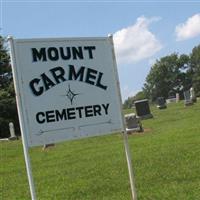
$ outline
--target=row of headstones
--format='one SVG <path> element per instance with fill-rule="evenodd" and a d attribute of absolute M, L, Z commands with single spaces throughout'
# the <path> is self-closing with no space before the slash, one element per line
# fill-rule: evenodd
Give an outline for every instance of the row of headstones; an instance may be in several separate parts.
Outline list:
<path fill-rule="evenodd" d="M 153 116 L 151 113 L 148 100 L 146 99 L 143 100 L 135 101 L 135 107 L 137 115 L 134 113 L 129 114 L 125 115 L 125 120 L 128 133 L 130 131 L 136 131 L 143 132 L 143 128 L 142 125 L 141 120 L 144 119 L 152 118 Z M 196 98 L 193 87 L 189 90 L 184 92 L 185 104 L 185 106 L 192 105 L 195 101 L 196 103 Z M 163 97 L 159 97 L 157 100 L 158 105 L 156 106 L 160 109 L 168 108 L 167 107 L 166 102 L 164 98 Z M 16 135 L 15 134 L 14 125 L 11 121 L 9 124 L 10 136 L 9 140 L 10 139 L 13 140 L 17 139 Z"/>
<path fill-rule="evenodd" d="M 195 101 L 196 103 L 196 97 L 193 87 L 191 87 L 190 90 L 184 91 L 184 102 L 185 106 L 192 105 Z M 166 100 L 162 97 L 158 97 L 157 102 L 157 106 L 159 109 L 163 109 L 167 107 L 166 103 L 175 102 L 179 102 L 180 98 L 179 99 L 179 95 L 177 92 L 176 97 L 177 98 L 168 99 Z"/>
<path fill-rule="evenodd" d="M 153 116 L 151 113 L 149 105 L 148 99 L 144 99 L 144 100 L 135 101 L 134 105 L 135 105 L 136 114 L 134 113 L 132 113 L 125 115 L 125 120 L 127 129 L 127 132 L 137 131 L 139 132 L 143 132 L 143 128 L 142 125 L 141 120 L 144 119 L 152 118 Z M 191 87 L 190 90 L 184 92 L 184 96 L 185 100 L 184 99 L 185 106 L 192 105 L 195 101 L 196 103 L 196 98 L 193 87 L 192 89 Z M 166 100 L 162 97 L 159 97 L 157 100 L 157 106 L 159 109 L 163 109 L 167 108 Z M 176 98 L 176 102 L 180 101 L 179 100 L 179 96 L 177 93 Z"/>

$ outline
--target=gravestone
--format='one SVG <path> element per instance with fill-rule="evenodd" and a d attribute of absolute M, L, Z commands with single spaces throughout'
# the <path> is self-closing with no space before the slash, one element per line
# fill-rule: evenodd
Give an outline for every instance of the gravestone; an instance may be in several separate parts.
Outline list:
<path fill-rule="evenodd" d="M 9 140 L 16 140 L 17 138 L 15 134 L 14 124 L 11 122 L 9 123 L 9 127 L 10 135 Z"/>
<path fill-rule="evenodd" d="M 190 99 L 193 101 L 191 102 L 196 102 L 196 97 L 195 92 L 193 87 L 191 87 L 190 90 Z"/>
<path fill-rule="evenodd" d="M 186 90 L 188 91 L 184 91 L 184 100 L 185 98 L 184 102 L 185 106 L 188 106 L 193 104 L 191 97 L 190 90 Z"/>
<path fill-rule="evenodd" d="M 158 103 L 157 108 L 162 109 L 163 109 L 167 108 L 166 101 L 164 97 L 158 97 L 157 100 L 157 105 Z"/>
<path fill-rule="evenodd" d="M 127 126 L 126 130 L 128 133 L 136 131 L 141 132 L 143 132 L 143 129 L 141 121 L 139 117 L 137 117 L 135 113 L 129 113 L 131 114 L 126 114 L 125 116 L 126 128 Z"/>
<path fill-rule="evenodd" d="M 176 93 L 176 102 L 177 104 L 180 100 L 180 96 L 179 93 Z"/>
<path fill-rule="evenodd" d="M 148 99 L 142 99 L 144 100 L 139 100 L 134 102 L 137 115 L 139 117 L 142 119 L 146 119 L 154 117 L 153 116 L 150 111 L 150 109 Z"/>
<path fill-rule="evenodd" d="M 176 94 L 174 90 L 170 90 L 168 93 L 168 99 L 172 99 L 176 98 Z"/>
<path fill-rule="evenodd" d="M 176 102 L 176 93 L 172 90 L 171 89 L 168 93 L 168 98 L 166 100 L 167 104 L 171 103 Z"/>

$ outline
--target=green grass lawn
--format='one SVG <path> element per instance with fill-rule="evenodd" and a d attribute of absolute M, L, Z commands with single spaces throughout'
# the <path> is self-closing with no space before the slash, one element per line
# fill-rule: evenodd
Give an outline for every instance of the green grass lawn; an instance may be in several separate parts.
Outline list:
<path fill-rule="evenodd" d="M 154 105 L 151 109 L 154 118 L 142 121 L 145 133 L 129 135 L 129 140 L 134 170 L 138 200 L 200 200 L 200 101 L 191 107 L 184 107 L 183 102 L 170 104 L 166 110 L 158 110 Z M 43 151 L 41 147 L 31 148 L 30 153 L 32 168 L 38 200 L 127 200 L 131 199 L 127 167 L 122 138 L 121 134 L 109 135 L 59 143 L 53 148 Z M 30 199 L 29 189 L 26 172 L 21 141 L 0 142 L 0 200 L 26 200 Z M 132 111 L 127 109 L 126 113 Z"/>

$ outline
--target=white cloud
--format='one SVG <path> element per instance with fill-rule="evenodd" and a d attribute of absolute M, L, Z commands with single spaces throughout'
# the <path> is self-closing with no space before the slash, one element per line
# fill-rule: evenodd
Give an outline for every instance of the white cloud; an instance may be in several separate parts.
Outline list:
<path fill-rule="evenodd" d="M 193 17 L 188 18 L 186 22 L 181 24 L 177 25 L 175 30 L 176 36 L 177 41 L 180 41 L 189 39 L 200 35 L 200 13 L 198 14 L 191 16 Z"/>
<path fill-rule="evenodd" d="M 139 17 L 134 25 L 122 29 L 116 32 L 113 36 L 116 53 L 117 59 L 120 63 L 133 63 L 150 57 L 160 50 L 162 47 L 161 43 L 158 41 L 154 34 L 149 31 L 149 25 L 153 22 L 160 20 L 160 18 L 152 18 L 148 19 L 144 17 Z"/>

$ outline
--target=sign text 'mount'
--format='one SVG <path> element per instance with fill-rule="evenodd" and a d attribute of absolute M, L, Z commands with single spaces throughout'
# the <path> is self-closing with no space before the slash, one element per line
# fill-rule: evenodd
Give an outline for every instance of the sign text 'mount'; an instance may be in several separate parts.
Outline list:
<path fill-rule="evenodd" d="M 74 46 L 70 47 L 57 47 L 59 48 L 53 47 L 49 47 L 47 48 L 43 47 L 38 49 L 36 48 L 32 48 L 32 53 L 33 61 L 36 62 L 41 61 L 45 62 L 49 60 L 52 61 L 56 61 L 60 59 L 65 60 L 74 59 L 72 60 L 82 59 L 86 58 L 93 59 L 93 51 L 97 48 L 94 46 L 81 46 L 77 47 Z"/>
<path fill-rule="evenodd" d="M 34 146 L 57 142 L 65 140 L 105 134 L 123 130 L 123 125 L 121 111 L 121 103 L 115 57 L 112 38 L 103 37 L 101 38 L 84 38 L 26 39 L 13 39 L 13 48 L 12 59 L 14 64 L 13 69 L 18 101 L 19 112 L 21 125 L 24 127 L 24 133 L 29 146 Z"/>

